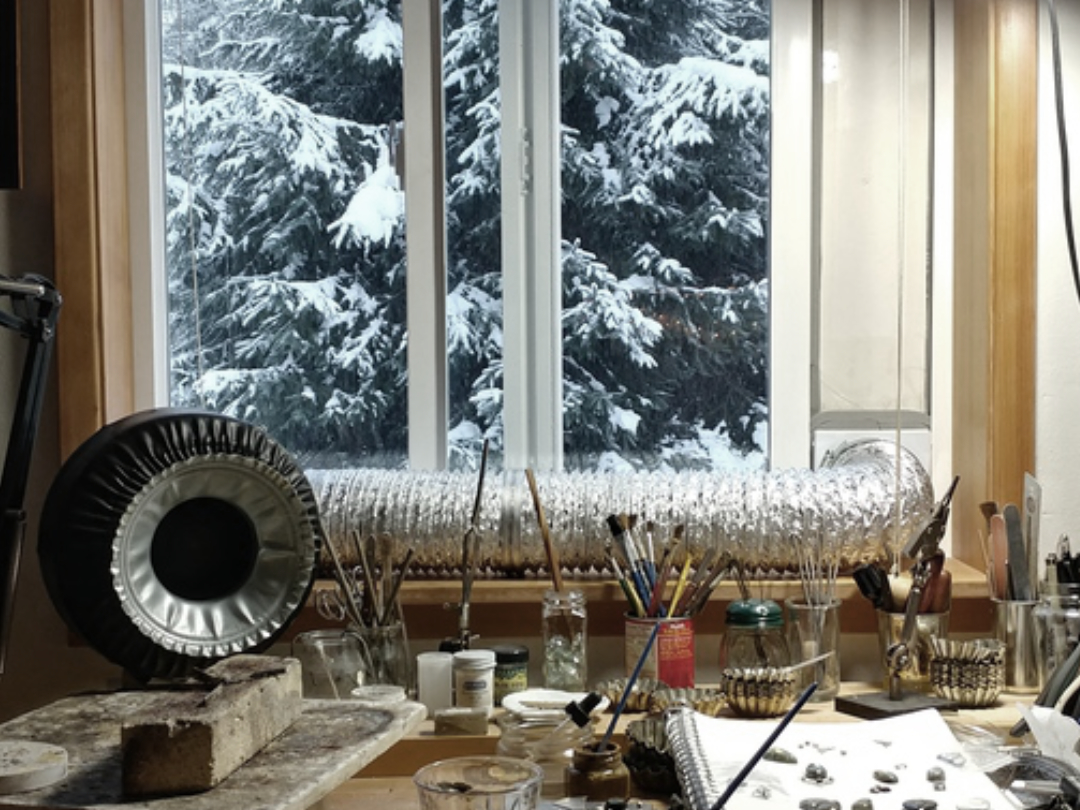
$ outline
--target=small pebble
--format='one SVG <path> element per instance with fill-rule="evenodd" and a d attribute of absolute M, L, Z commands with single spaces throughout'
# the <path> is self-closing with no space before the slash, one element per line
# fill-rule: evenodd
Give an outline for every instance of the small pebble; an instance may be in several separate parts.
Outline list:
<path fill-rule="evenodd" d="M 807 765 L 804 774 L 804 779 L 815 782 L 824 782 L 828 777 L 828 773 L 826 768 L 820 764 L 812 763 Z"/>
<path fill-rule="evenodd" d="M 808 798 L 800 801 L 799 806 L 800 810 L 841 810 L 841 806 L 839 802 L 831 799 L 821 798 Z"/>
<path fill-rule="evenodd" d="M 875 794 L 880 793 L 887 793 L 891 792 L 891 788 L 889 786 L 882 784 L 875 784 L 870 788 L 870 792 Z"/>
<path fill-rule="evenodd" d="M 926 776 L 927 780 L 934 783 L 945 781 L 945 773 L 943 769 L 939 767 L 931 767 L 927 772 Z"/>
<path fill-rule="evenodd" d="M 794 754 L 783 748 L 774 747 L 767 750 L 763 756 L 765 760 L 779 763 L 790 764 L 796 764 L 798 760 Z"/>
<path fill-rule="evenodd" d="M 936 801 L 928 799 L 913 799 L 909 800 L 905 800 L 902 805 L 903 810 L 935 810 L 938 806 Z"/>
<path fill-rule="evenodd" d="M 871 799 L 867 798 L 862 798 L 855 801 L 852 805 L 851 810 L 873 810 L 873 803 Z"/>
<path fill-rule="evenodd" d="M 894 784 L 898 782 L 898 778 L 896 774 L 890 771 L 880 770 L 875 770 L 873 774 L 874 779 L 881 783 L 890 784 Z"/>

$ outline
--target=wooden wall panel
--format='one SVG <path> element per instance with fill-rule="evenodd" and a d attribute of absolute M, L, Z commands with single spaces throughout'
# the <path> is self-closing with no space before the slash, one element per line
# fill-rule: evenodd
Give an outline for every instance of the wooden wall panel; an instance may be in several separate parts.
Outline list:
<path fill-rule="evenodd" d="M 953 554 L 969 564 L 982 565 L 981 537 L 985 525 L 978 504 L 989 501 L 1021 503 L 1024 472 L 1034 472 L 1035 408 L 1037 56 L 1037 0 L 956 0 L 956 87 L 954 390 L 953 470 L 961 479 L 953 512 L 952 532 Z"/>
<path fill-rule="evenodd" d="M 51 68 L 54 157 L 54 188 L 56 285 L 65 301 L 57 336 L 60 408 L 60 449 L 64 458 L 102 425 L 130 412 L 133 407 L 130 276 L 127 222 L 122 9 L 122 0 L 52 0 L 50 7 Z"/>

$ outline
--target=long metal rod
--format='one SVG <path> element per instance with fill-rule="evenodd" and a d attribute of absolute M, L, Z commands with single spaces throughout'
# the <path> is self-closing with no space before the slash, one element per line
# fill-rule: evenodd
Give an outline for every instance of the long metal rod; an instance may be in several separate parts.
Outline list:
<path fill-rule="evenodd" d="M 0 676 L 4 672 L 12 622 L 15 591 L 25 532 L 26 517 L 24 503 L 34 442 L 38 431 L 61 298 L 46 280 L 35 277 L 25 280 L 0 279 L 0 294 L 12 297 L 14 316 L 0 320 L 0 325 L 13 329 L 29 340 L 0 483 L 0 611 Z"/>

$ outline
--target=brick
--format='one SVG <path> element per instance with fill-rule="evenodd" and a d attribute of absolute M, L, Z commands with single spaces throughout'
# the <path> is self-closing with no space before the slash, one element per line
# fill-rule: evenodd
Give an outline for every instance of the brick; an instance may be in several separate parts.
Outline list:
<path fill-rule="evenodd" d="M 205 690 L 165 690 L 148 708 L 124 721 L 121 731 L 123 792 L 130 796 L 176 795 L 206 791 L 222 781 L 288 728 L 299 716 L 302 709 L 300 664 L 296 659 L 244 654 L 225 659 L 204 671 Z"/>

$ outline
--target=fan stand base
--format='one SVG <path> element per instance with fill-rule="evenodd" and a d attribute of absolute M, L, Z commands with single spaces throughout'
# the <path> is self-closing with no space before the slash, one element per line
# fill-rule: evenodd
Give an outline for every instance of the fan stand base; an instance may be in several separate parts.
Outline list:
<path fill-rule="evenodd" d="M 882 719 L 931 708 L 942 710 L 956 709 L 955 702 L 934 696 L 919 693 L 903 694 L 897 699 L 892 698 L 885 691 L 837 697 L 834 704 L 837 711 L 864 719 Z"/>
<path fill-rule="evenodd" d="M 67 774 L 68 758 L 66 749 L 53 745 L 29 741 L 0 740 L 0 796 L 44 788 L 64 778 Z"/>

